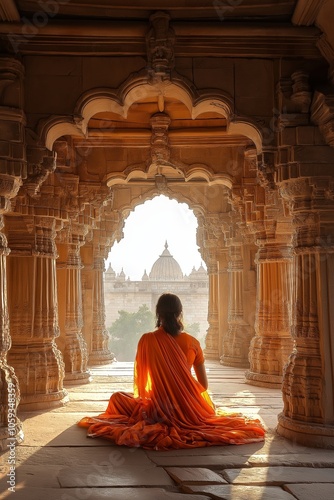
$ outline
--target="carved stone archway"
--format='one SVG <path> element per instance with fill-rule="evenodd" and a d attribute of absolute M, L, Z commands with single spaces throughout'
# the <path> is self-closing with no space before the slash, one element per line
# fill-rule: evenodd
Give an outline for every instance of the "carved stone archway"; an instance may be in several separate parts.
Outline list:
<path fill-rule="evenodd" d="M 115 232 L 118 236 L 116 241 L 120 241 L 125 220 L 135 207 L 162 194 L 180 203 L 186 203 L 193 212 L 198 221 L 197 240 L 201 255 L 208 268 L 209 280 L 208 322 L 209 326 L 206 338 L 206 357 L 212 359 L 218 359 L 222 348 L 219 344 L 219 337 L 221 333 L 221 322 L 218 318 L 218 306 L 224 299 L 219 299 L 217 286 L 218 272 L 218 261 L 217 246 L 219 241 L 223 236 L 223 227 L 220 221 L 229 214 L 231 209 L 228 199 L 229 190 L 225 186 L 218 184 L 209 186 L 204 180 L 200 183 L 186 185 L 173 184 L 169 185 L 167 181 L 162 185 L 154 179 L 151 183 L 135 183 L 129 187 L 126 183 L 114 186 L 114 209 L 119 215 L 118 226 Z M 211 210 L 219 198 L 220 202 L 219 213 Z M 124 202 L 123 191 L 129 192 L 128 201 Z M 212 200 L 213 206 L 205 202 L 205 191 L 207 198 Z M 223 290 L 224 295 L 227 290 Z"/>
<path fill-rule="evenodd" d="M 8 393 L 13 390 L 16 408 L 21 387 L 21 404 L 30 409 L 63 405 L 67 397 L 62 381 L 89 381 L 87 358 L 95 363 L 113 360 L 106 346 L 101 290 L 102 260 L 113 241 L 120 236 L 123 213 L 147 196 L 169 191 L 174 198 L 187 201 L 198 213 L 200 246 L 210 274 L 210 326 L 207 337 L 206 356 L 236 366 L 247 366 L 248 343 L 250 348 L 247 382 L 267 386 L 283 384 L 284 411 L 279 419 L 279 433 L 307 444 L 334 447 L 332 294 L 333 254 L 333 94 L 327 82 L 333 81 L 332 37 L 327 37 L 330 15 L 324 33 L 311 24 L 321 26 L 329 7 L 312 7 L 316 2 L 299 1 L 293 17 L 286 12 L 284 26 L 273 2 L 266 9 L 273 8 L 274 32 L 265 25 L 252 26 L 217 22 L 217 10 L 213 4 L 203 8 L 210 22 L 185 20 L 191 9 L 178 21 L 167 13 L 156 12 L 146 21 L 121 22 L 118 30 L 93 26 L 73 38 L 71 22 L 45 26 L 33 37 L 25 40 L 19 23 L 3 23 L 1 35 L 5 56 L 0 58 L 1 192 L 1 283 L 2 317 L 0 341 L 1 403 L 0 438 L 8 436 Z M 61 295 L 65 289 L 76 307 L 60 311 L 66 301 Z M 244 21 L 243 6 L 234 6 L 233 15 Z M 21 270 L 20 289 L 15 293 L 16 270 Z M 15 416 L 13 432 L 19 437 L 21 424 Z M 61 44 L 64 57 L 59 57 L 59 33 L 66 35 Z M 19 55 L 8 45 L 10 33 Z"/>

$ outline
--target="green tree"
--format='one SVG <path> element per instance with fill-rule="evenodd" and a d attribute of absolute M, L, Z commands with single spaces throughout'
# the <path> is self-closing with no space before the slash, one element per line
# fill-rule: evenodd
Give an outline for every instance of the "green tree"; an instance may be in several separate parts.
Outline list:
<path fill-rule="evenodd" d="M 206 332 L 201 332 L 200 328 L 200 324 L 198 322 L 194 322 L 196 323 L 187 324 L 185 325 L 184 330 L 191 335 L 198 339 L 201 345 L 202 349 L 205 349 L 205 342 Z"/>
<path fill-rule="evenodd" d="M 118 311 L 119 316 L 113 323 L 109 329 L 110 337 L 110 348 L 115 354 L 118 361 L 133 361 L 135 357 L 138 342 L 142 334 L 154 330 L 154 314 L 148 309 L 147 305 L 143 304 L 139 308 L 137 312 L 131 313 L 124 310 Z"/>
<path fill-rule="evenodd" d="M 199 338 L 200 332 L 200 325 L 197 321 L 196 323 L 186 324 L 184 327 L 184 331 L 197 338 Z"/>

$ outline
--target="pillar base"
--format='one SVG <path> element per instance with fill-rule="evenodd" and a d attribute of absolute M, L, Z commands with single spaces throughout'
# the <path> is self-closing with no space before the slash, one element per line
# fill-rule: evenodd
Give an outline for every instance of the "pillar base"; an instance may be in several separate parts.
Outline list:
<path fill-rule="evenodd" d="M 281 436 L 302 445 L 317 448 L 334 449 L 334 426 L 327 426 L 316 424 L 300 422 L 300 421 L 293 420 L 287 417 L 281 412 L 278 416 L 278 422 L 277 433 Z"/>
<path fill-rule="evenodd" d="M 92 379 L 90 371 L 85 371 L 87 372 L 73 373 L 65 372 L 64 384 L 69 385 L 77 385 L 86 384 L 90 383 Z"/>
<path fill-rule="evenodd" d="M 204 355 L 206 360 L 219 360 L 219 354 L 218 349 L 205 349 L 204 351 Z"/>
<path fill-rule="evenodd" d="M 223 366 L 227 366 L 241 368 L 249 368 L 249 363 L 248 361 L 237 358 L 226 356 L 225 357 L 224 355 L 220 357 L 220 362 Z"/>
<path fill-rule="evenodd" d="M 13 433 L 13 429 L 8 430 L 8 427 L 0 428 L 0 451 L 8 451 L 8 445 L 13 443 L 14 441 L 15 445 L 17 445 L 23 442 L 24 438 L 24 434 L 22 428 L 22 424 L 18 419 L 18 421 L 15 427 L 15 431 Z"/>
<path fill-rule="evenodd" d="M 36 394 L 27 396 L 21 395 L 21 399 L 18 408 L 19 411 L 34 411 L 38 410 L 51 409 L 63 406 L 70 401 L 68 395 L 67 390 L 63 389 L 59 391 L 49 394 Z"/>
<path fill-rule="evenodd" d="M 283 376 L 279 375 L 273 375 L 253 372 L 249 369 L 245 374 L 245 383 L 256 386 L 272 388 L 281 388 L 282 384 Z"/>
<path fill-rule="evenodd" d="M 114 353 L 113 353 L 109 351 L 96 351 L 98 352 L 94 352 L 89 355 L 88 364 L 89 366 L 102 365 L 109 364 L 116 360 Z"/>

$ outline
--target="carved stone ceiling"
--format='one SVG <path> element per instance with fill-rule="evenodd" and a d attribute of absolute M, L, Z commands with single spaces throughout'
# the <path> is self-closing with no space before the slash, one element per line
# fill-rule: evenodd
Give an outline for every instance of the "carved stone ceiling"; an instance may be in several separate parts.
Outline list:
<path fill-rule="evenodd" d="M 12 52 L 12 48 L 8 41 L 8 34 L 14 35 L 22 54 L 108 54 L 112 55 L 119 54 L 144 55 L 146 50 L 145 41 L 150 16 L 155 12 L 162 11 L 168 12 L 176 37 L 175 56 L 206 56 L 207 54 L 231 57 L 296 57 L 317 58 L 320 54 L 316 45 L 320 31 L 316 27 L 325 30 L 330 48 L 334 43 L 333 28 L 328 10 L 333 9 L 331 1 L 309 0 L 120 0 L 115 1 L 111 0 L 70 0 L 43 2 L 39 0 L 1 0 L 0 7 L 0 37 L 0 50 Z M 30 25 L 36 28 L 32 36 L 24 36 Z"/>
<path fill-rule="evenodd" d="M 171 0 L 167 1 L 151 0 L 123 0 L 119 1 L 101 0 L 97 2 L 93 0 L 72 0 L 66 1 L 63 5 L 56 3 L 59 7 L 57 18 L 102 19 L 148 19 L 152 12 L 159 10 L 168 10 L 172 20 L 217 20 L 219 13 L 227 19 L 234 20 L 245 20 L 288 21 L 292 16 L 297 0 L 241 0 L 215 2 L 211 0 Z M 20 14 L 28 17 L 33 13 L 40 10 L 40 0 L 16 0 L 16 4 Z"/>

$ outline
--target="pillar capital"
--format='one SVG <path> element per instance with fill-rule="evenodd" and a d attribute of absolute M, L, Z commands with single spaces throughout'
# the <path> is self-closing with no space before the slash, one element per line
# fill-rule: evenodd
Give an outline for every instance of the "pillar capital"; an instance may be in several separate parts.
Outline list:
<path fill-rule="evenodd" d="M 0 107 L 23 108 L 23 90 L 24 66 L 17 58 L 8 56 L 0 56 Z"/>
<path fill-rule="evenodd" d="M 215 213 L 210 213 L 199 218 L 198 223 L 197 241 L 200 247 L 201 254 L 208 267 L 208 274 L 217 273 L 217 253 L 220 245 L 218 243 L 224 237 L 224 228 L 223 223 L 227 214 Z M 222 242 L 224 246 L 223 240 Z"/>
<path fill-rule="evenodd" d="M 23 84 L 24 68 L 21 62 L 14 58 L 10 57 L 0 57 L 0 138 L 1 150 L 0 154 L 1 170 L 1 176 L 6 175 L 2 182 L 7 185 L 6 190 L 5 200 L 1 199 L 3 195 L 0 195 L 0 206 L 4 207 L 4 202 L 13 196 L 8 196 L 8 189 L 11 190 L 9 176 L 22 180 L 26 175 L 25 131 L 26 119 L 23 109 Z"/>
<path fill-rule="evenodd" d="M 10 200 L 16 196 L 22 183 L 21 177 L 5 174 L 0 174 L 0 214 L 7 212 L 11 210 L 11 205 Z"/>
<path fill-rule="evenodd" d="M 334 93 L 328 93 L 317 90 L 314 93 L 313 99 L 311 107 L 311 115 L 313 123 L 317 124 L 327 144 L 332 147 L 334 146 Z"/>
<path fill-rule="evenodd" d="M 98 182 L 80 182 L 79 187 L 79 194 L 80 202 L 82 206 L 88 205 L 93 207 L 95 212 L 95 216 L 96 220 L 100 220 L 101 216 L 104 212 L 105 208 L 112 206 L 114 194 L 112 188 L 102 183 Z"/>
<path fill-rule="evenodd" d="M 55 171 L 56 165 L 56 154 L 54 151 L 50 151 L 45 147 L 40 146 L 34 140 L 34 143 L 31 139 L 27 145 L 27 176 L 24 181 L 23 185 L 29 197 L 34 198 L 39 197 L 41 185 L 45 182 L 49 175 Z"/>

